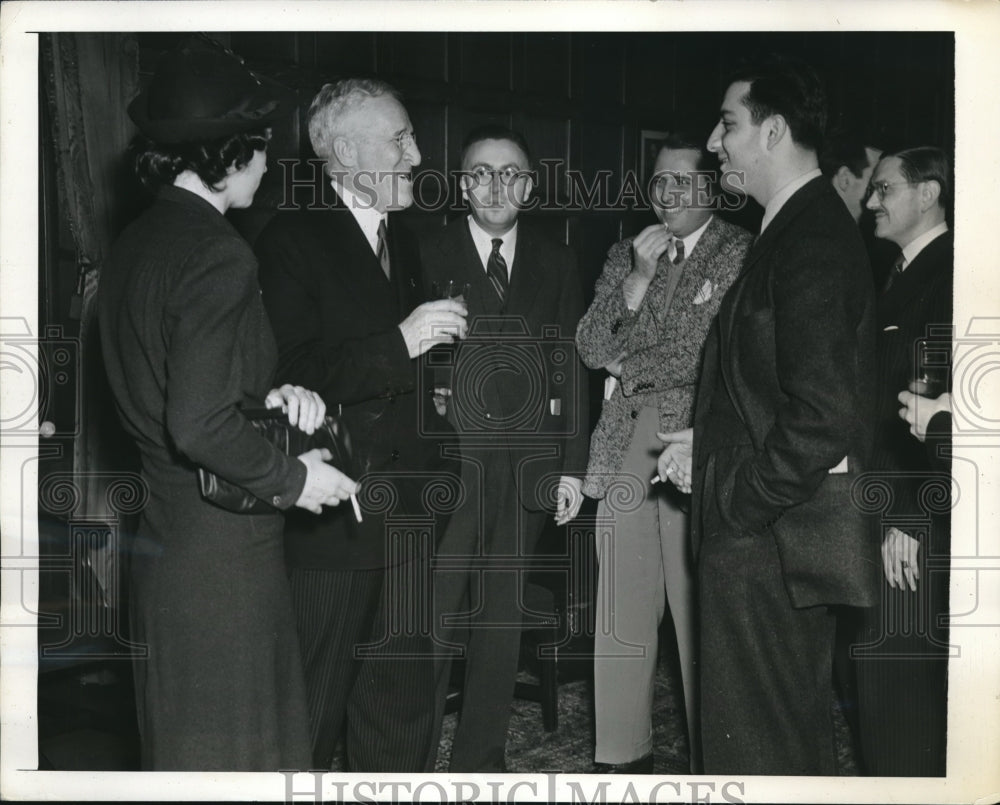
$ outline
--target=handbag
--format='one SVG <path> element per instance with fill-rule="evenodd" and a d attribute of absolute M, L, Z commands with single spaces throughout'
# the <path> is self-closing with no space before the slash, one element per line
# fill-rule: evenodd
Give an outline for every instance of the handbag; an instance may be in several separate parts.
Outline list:
<path fill-rule="evenodd" d="M 333 455 L 327 462 L 349 476 L 354 478 L 350 439 L 343 419 L 339 416 L 326 416 L 323 423 L 311 435 L 288 423 L 287 415 L 280 407 L 272 408 L 242 408 L 243 414 L 257 432 L 282 453 L 289 456 L 298 456 L 312 449 L 325 448 Z M 201 495 L 204 499 L 222 508 L 236 513 L 251 514 L 273 513 L 278 510 L 271 503 L 256 496 L 246 489 L 204 468 L 198 468 L 198 476 Z"/>

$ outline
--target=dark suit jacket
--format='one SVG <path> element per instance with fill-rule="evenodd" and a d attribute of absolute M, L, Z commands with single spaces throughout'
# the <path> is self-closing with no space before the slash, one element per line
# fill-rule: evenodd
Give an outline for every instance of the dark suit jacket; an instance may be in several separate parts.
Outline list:
<path fill-rule="evenodd" d="M 873 416 L 874 299 L 869 265 L 857 227 L 828 183 L 820 177 L 808 183 L 791 197 L 751 248 L 740 277 L 725 296 L 706 346 L 705 364 L 696 407 L 695 442 L 694 545 L 711 538 L 767 538 L 771 529 L 779 550 L 783 580 L 795 606 L 826 604 L 870 605 L 875 600 L 880 568 L 879 547 L 871 538 L 865 516 L 852 500 L 852 483 L 868 465 Z M 847 457 L 847 471 L 831 473 Z"/>
<path fill-rule="evenodd" d="M 555 498 L 551 493 L 560 475 L 583 477 L 586 468 L 589 424 L 584 371 L 575 351 L 574 334 L 584 306 L 574 253 L 538 233 L 523 219 L 518 225 L 517 242 L 508 292 L 503 310 L 488 279 L 468 228 L 468 220 L 462 217 L 420 243 L 427 287 L 449 280 L 468 285 L 469 337 L 456 348 L 432 350 L 431 358 L 442 383 L 453 389 L 449 415 L 463 444 L 504 445 L 511 459 L 512 480 L 516 483 L 522 505 L 532 510 L 553 508 Z"/>
<path fill-rule="evenodd" d="M 155 499 L 169 515 L 178 505 L 166 488 L 179 484 L 198 507 L 215 508 L 199 499 L 195 470 L 204 466 L 284 510 L 292 506 L 301 493 L 306 474 L 303 464 L 280 453 L 255 432 L 238 407 L 262 405 L 271 384 L 275 358 L 274 341 L 260 303 L 256 262 L 248 245 L 227 220 L 205 200 L 179 187 L 161 187 L 154 204 L 121 235 L 102 275 L 99 302 L 100 327 L 107 375 L 126 430 L 136 439 Z"/>
<path fill-rule="evenodd" d="M 438 440 L 424 435 L 421 416 L 430 403 L 420 398 L 418 361 L 410 359 L 398 325 L 423 299 L 417 245 L 398 218 L 390 215 L 388 234 L 392 281 L 387 280 L 373 251 L 350 211 L 328 185 L 324 187 L 326 206 L 279 213 L 265 228 L 254 245 L 261 265 L 261 288 L 280 351 L 277 382 L 291 382 L 319 392 L 333 413 L 341 406 L 351 438 L 358 481 L 385 479 L 395 488 L 396 502 L 378 495 L 360 495 L 365 511 L 359 534 L 353 534 L 351 506 L 345 504 L 318 517 L 290 518 L 286 534 L 287 559 L 292 566 L 340 569 L 379 567 L 384 563 L 384 514 L 371 509 L 384 500 L 391 515 L 423 513 L 419 488 L 438 467 Z"/>
<path fill-rule="evenodd" d="M 928 520 L 935 514 L 935 550 L 947 552 L 947 506 L 932 506 L 934 499 L 947 500 L 947 496 L 921 495 L 921 487 L 930 481 L 945 491 L 951 486 L 933 473 L 944 469 L 939 461 L 931 461 L 927 448 L 910 433 L 908 424 L 897 415 L 900 408 L 897 396 L 919 374 L 917 344 L 922 340 L 930 341 L 947 366 L 951 348 L 953 261 L 953 238 L 950 232 L 936 238 L 926 246 L 878 299 L 878 344 L 877 418 L 873 467 L 892 488 L 894 493 L 888 508 L 880 513 L 889 521 L 893 518 L 913 518 Z M 935 331 L 928 333 L 929 326 Z"/>

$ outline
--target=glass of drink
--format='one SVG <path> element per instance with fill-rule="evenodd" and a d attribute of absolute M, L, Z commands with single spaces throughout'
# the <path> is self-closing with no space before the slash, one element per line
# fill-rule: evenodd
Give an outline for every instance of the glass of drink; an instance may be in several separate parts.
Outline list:
<path fill-rule="evenodd" d="M 928 398 L 936 398 L 947 391 L 950 366 L 950 343 L 943 341 L 936 341 L 928 339 L 921 339 L 917 344 L 916 354 L 915 393 Z"/>
<path fill-rule="evenodd" d="M 454 280 L 446 280 L 438 282 L 436 281 L 432 283 L 432 294 L 435 299 L 452 299 L 457 301 L 464 302 L 469 290 L 469 283 L 461 283 Z"/>

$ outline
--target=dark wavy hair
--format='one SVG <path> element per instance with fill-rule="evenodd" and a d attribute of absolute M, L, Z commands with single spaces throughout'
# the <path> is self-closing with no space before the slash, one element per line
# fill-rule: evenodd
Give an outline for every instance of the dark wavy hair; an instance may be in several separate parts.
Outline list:
<path fill-rule="evenodd" d="M 816 70 L 804 62 L 780 54 L 769 54 L 759 59 L 742 65 L 730 76 L 728 85 L 739 82 L 747 82 L 751 86 L 741 101 L 750 110 L 752 122 L 757 125 L 771 115 L 780 114 L 787 123 L 794 141 L 805 148 L 818 152 L 822 149 L 827 122 L 827 99 L 824 86 Z"/>
<path fill-rule="evenodd" d="M 856 177 L 860 179 L 868 165 L 868 156 L 866 148 L 873 147 L 861 139 L 857 134 L 843 131 L 830 132 L 824 143 L 823 149 L 819 154 L 819 165 L 825 177 L 832 179 L 843 165 Z"/>
<path fill-rule="evenodd" d="M 136 173 L 143 185 L 150 190 L 172 184 L 178 175 L 187 169 L 195 172 L 206 186 L 214 191 L 219 191 L 218 184 L 227 174 L 233 165 L 239 171 L 251 161 L 255 151 L 265 150 L 271 137 L 271 130 L 267 128 L 232 135 L 211 141 L 171 144 L 157 143 L 140 134 L 133 139 L 129 147 Z"/>

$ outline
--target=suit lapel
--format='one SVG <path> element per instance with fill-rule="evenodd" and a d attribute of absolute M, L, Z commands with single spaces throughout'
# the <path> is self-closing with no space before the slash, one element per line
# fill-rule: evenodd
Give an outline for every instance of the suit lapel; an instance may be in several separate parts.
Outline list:
<path fill-rule="evenodd" d="M 719 314 L 723 327 L 721 348 L 725 360 L 732 333 L 738 301 L 747 283 L 747 278 L 764 258 L 770 255 L 783 233 L 791 224 L 827 187 L 827 180 L 820 175 L 806 184 L 790 197 L 764 231 L 754 241 L 745 259 L 739 275 L 725 298 Z"/>
<path fill-rule="evenodd" d="M 783 232 L 798 216 L 825 188 L 827 180 L 820 176 L 810 181 L 798 190 L 787 200 L 778 213 L 770 222 L 765 230 L 754 241 L 750 249 L 741 271 L 741 275 L 746 273 L 765 256 L 771 251 Z"/>
<path fill-rule="evenodd" d="M 403 225 L 396 214 L 390 213 L 388 217 L 388 243 L 390 262 L 391 283 L 393 287 L 399 312 L 410 312 L 422 299 L 422 292 L 419 286 L 419 277 L 414 274 L 413 263 L 410 258 L 414 248 L 408 241 L 403 230 Z"/>
<path fill-rule="evenodd" d="M 374 300 L 380 300 L 382 304 L 392 306 L 394 313 L 399 313 L 399 290 L 387 280 L 379 262 L 368 241 L 353 215 L 331 188 L 330 193 L 334 196 L 330 204 L 330 209 L 319 212 L 312 218 L 317 235 L 326 245 L 326 252 L 350 267 L 352 281 L 346 285 L 361 309 L 369 308 Z M 390 250 L 390 261 L 393 256 Z M 393 238 L 390 234 L 390 244 Z"/>
<path fill-rule="evenodd" d="M 536 257 L 534 241 L 529 229 L 522 224 L 518 228 L 518 233 L 513 264 L 505 307 L 505 312 L 509 314 L 526 315 L 528 312 L 544 278 L 541 274 Z"/>
<path fill-rule="evenodd" d="M 914 299 L 919 296 L 932 276 L 947 265 L 947 257 L 953 247 L 952 233 L 948 232 L 936 238 L 924 247 L 911 264 L 897 277 L 888 291 L 879 295 L 878 304 L 879 321 L 882 325 L 892 323 L 888 319 L 897 316 L 900 310 L 904 310 L 912 304 Z"/>
<path fill-rule="evenodd" d="M 706 281 L 711 281 L 714 287 L 716 278 L 721 271 L 721 265 L 713 265 L 719 262 L 713 260 L 717 252 L 720 239 L 720 227 L 717 219 L 713 217 L 688 259 L 683 265 L 683 270 L 670 307 L 692 304 L 696 295 L 700 292 Z"/>

